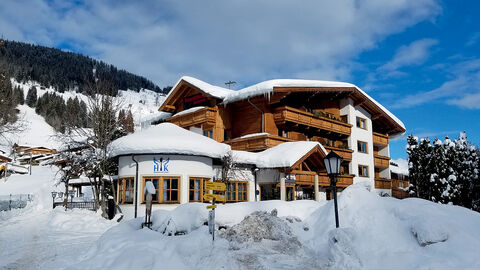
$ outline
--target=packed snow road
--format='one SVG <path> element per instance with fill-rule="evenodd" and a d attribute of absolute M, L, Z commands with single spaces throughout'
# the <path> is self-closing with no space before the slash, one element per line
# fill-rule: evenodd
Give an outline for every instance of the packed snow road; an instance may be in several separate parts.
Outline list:
<path fill-rule="evenodd" d="M 61 269 L 70 265 L 72 261 L 76 261 L 80 255 L 90 248 L 97 238 L 115 223 L 103 219 L 95 213 L 83 210 L 64 211 L 62 207 L 54 210 L 37 209 L 34 205 L 24 209 L 15 210 L 12 212 L 2 212 L 0 216 L 0 269 Z"/>

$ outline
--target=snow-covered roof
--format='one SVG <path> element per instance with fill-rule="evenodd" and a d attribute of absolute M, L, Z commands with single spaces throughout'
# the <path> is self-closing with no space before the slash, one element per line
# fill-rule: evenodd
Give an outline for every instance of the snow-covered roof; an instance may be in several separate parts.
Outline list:
<path fill-rule="evenodd" d="M 377 107 L 397 124 L 405 130 L 406 129 L 404 123 L 378 102 L 361 89 L 354 84 L 334 81 L 313 80 L 291 79 L 278 79 L 265 81 L 236 91 L 212 85 L 195 78 L 187 76 L 183 76 L 172 89 L 175 89 L 182 80 L 187 82 L 202 90 L 204 92 L 219 99 L 223 99 L 223 103 L 226 104 L 250 98 L 255 96 L 266 95 L 270 95 L 274 90 L 274 88 L 283 87 L 318 87 L 341 88 L 354 88 L 358 90 L 358 92 L 370 101 Z M 168 96 L 170 96 L 174 91 L 171 91 Z"/>
<path fill-rule="evenodd" d="M 407 160 L 399 158 L 400 159 L 392 160 L 390 163 L 389 167 L 391 172 L 398 174 L 407 175 L 407 176 L 409 175 L 408 162 Z"/>
<path fill-rule="evenodd" d="M 216 141 L 205 136 L 189 131 L 171 123 L 163 123 L 158 125 L 136 132 L 120 138 L 114 141 L 110 145 L 110 156 L 115 157 L 113 156 L 136 154 L 177 154 L 205 156 L 215 158 L 221 158 L 227 155 L 230 150 L 230 146 Z"/>
<path fill-rule="evenodd" d="M 259 168 L 287 168 L 292 166 L 314 148 L 319 146 L 326 156 L 327 152 L 323 146 L 319 142 L 305 141 L 299 141 L 297 142 L 286 142 L 260 152 L 233 151 L 233 158 L 235 162 L 242 164 L 250 164 L 255 165 Z"/>
<path fill-rule="evenodd" d="M 183 81 L 187 82 L 200 89 L 204 92 L 214 97 L 221 99 L 223 99 L 230 94 L 235 91 L 221 87 L 212 85 L 210 84 L 195 78 L 188 76 L 182 76 L 172 89 L 176 89 L 177 86 Z M 166 98 L 166 100 L 168 99 L 173 92 L 174 91 L 170 91 Z"/>
<path fill-rule="evenodd" d="M 355 85 L 348 83 L 332 81 L 312 80 L 290 79 L 277 79 L 275 80 L 270 80 L 258 83 L 254 85 L 241 89 L 230 94 L 224 99 L 224 103 L 229 103 L 241 100 L 260 95 L 265 95 L 269 94 L 273 91 L 275 87 L 355 87 Z"/>
<path fill-rule="evenodd" d="M 173 117 L 182 115 L 190 113 L 195 112 L 197 111 L 205 108 L 205 106 L 196 106 L 198 107 L 194 107 L 184 110 L 173 115 Z"/>

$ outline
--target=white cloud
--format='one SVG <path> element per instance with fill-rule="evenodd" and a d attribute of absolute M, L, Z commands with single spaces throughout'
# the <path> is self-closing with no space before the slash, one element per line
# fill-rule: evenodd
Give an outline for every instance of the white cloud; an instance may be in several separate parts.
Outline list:
<path fill-rule="evenodd" d="M 400 32 L 421 21 L 435 18 L 441 10 L 436 0 L 356 1 L 304 1 L 300 4 L 293 1 L 194 1 L 177 1 L 173 0 L 155 1 L 89 1 L 73 4 L 62 1 L 30 0 L 16 1 L 3 1 L 0 5 L 0 29 L 8 39 L 14 39 L 54 46 L 64 43 L 74 44 L 75 49 L 136 73 L 146 76 L 161 86 L 174 83 L 181 75 L 188 74 L 218 84 L 231 79 L 239 82 L 239 86 L 274 77 L 291 77 L 329 79 L 349 79 L 353 58 L 368 49 L 372 49 L 386 36 Z M 399 55 L 396 65 L 408 64 L 408 57 Z"/>
<path fill-rule="evenodd" d="M 396 102 L 389 107 L 393 108 L 407 108 L 423 104 L 440 100 L 444 102 L 466 108 L 473 109 L 479 108 L 474 101 L 480 97 L 480 59 L 470 60 L 462 61 L 450 66 L 446 69 L 453 78 L 445 82 L 437 88 L 427 91 L 421 91 L 415 94 L 409 95 L 401 99 L 394 101 Z"/>
<path fill-rule="evenodd" d="M 448 103 L 456 105 L 460 107 L 462 107 L 470 109 L 480 109 L 480 90 L 478 90 L 479 92 L 471 94 L 468 94 L 458 99 L 453 99 L 448 101 Z"/>
<path fill-rule="evenodd" d="M 409 45 L 401 46 L 397 51 L 391 61 L 390 61 L 383 65 L 379 69 L 380 71 L 393 72 L 398 72 L 397 69 L 407 66 L 418 65 L 423 64 L 427 59 L 430 53 L 430 48 L 438 43 L 438 41 L 433 39 L 422 39 L 413 42 Z"/>

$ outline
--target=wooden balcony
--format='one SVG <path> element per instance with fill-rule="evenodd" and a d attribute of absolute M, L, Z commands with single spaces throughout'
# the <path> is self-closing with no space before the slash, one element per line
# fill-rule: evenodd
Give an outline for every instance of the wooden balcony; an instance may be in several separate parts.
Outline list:
<path fill-rule="evenodd" d="M 409 196 L 408 192 L 403 190 L 403 189 L 396 188 L 392 188 L 392 197 L 394 197 L 400 199 L 408 198 Z"/>
<path fill-rule="evenodd" d="M 213 126 L 215 125 L 217 110 L 214 108 L 204 108 L 199 110 L 188 113 L 183 114 L 170 117 L 165 120 L 172 123 L 184 128 L 197 125 L 205 124 Z"/>
<path fill-rule="evenodd" d="M 381 178 L 375 178 L 375 188 L 378 189 L 392 189 L 392 183 L 391 179 Z"/>
<path fill-rule="evenodd" d="M 388 146 L 389 142 L 389 137 L 386 135 L 379 133 L 373 132 L 373 144 L 375 145 Z"/>
<path fill-rule="evenodd" d="M 317 116 L 311 113 L 290 107 L 286 106 L 274 109 L 274 120 L 277 125 L 280 126 L 284 125 L 288 122 L 303 125 L 320 129 L 340 134 L 349 136 L 351 133 L 351 129 L 352 125 L 336 120 L 324 117 Z"/>
<path fill-rule="evenodd" d="M 286 142 L 294 141 L 294 140 L 270 134 L 263 133 L 255 136 L 250 136 L 237 138 L 223 142 L 230 145 L 233 150 L 252 151 L 258 151 L 266 149 L 280 144 Z"/>
<path fill-rule="evenodd" d="M 333 151 L 343 158 L 343 160 L 348 161 L 352 161 L 352 154 L 354 151 L 350 149 L 341 148 L 328 146 L 323 145 L 328 152 L 331 151 Z"/>
<path fill-rule="evenodd" d="M 301 185 L 314 185 L 314 177 L 315 173 L 310 173 L 306 174 L 296 173 L 296 184 Z M 339 175 L 338 178 L 337 183 L 337 187 L 346 187 L 353 184 L 353 175 Z M 318 177 L 319 181 L 319 186 L 328 187 L 330 186 L 330 179 L 327 175 L 326 173 L 320 173 Z"/>
<path fill-rule="evenodd" d="M 386 156 L 378 155 L 379 154 L 374 154 L 374 166 L 376 167 L 387 168 L 389 167 L 390 157 Z"/>

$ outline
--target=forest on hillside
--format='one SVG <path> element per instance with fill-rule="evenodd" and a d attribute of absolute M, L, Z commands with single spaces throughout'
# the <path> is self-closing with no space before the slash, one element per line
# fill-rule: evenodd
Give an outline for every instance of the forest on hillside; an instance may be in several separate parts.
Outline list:
<path fill-rule="evenodd" d="M 69 90 L 74 90 L 78 92 L 84 92 L 88 90 L 88 86 L 94 82 L 96 78 L 100 80 L 108 82 L 111 86 L 112 91 L 111 95 L 116 96 L 118 91 L 130 89 L 138 92 L 142 88 L 148 89 L 160 93 L 167 93 L 172 87 L 167 87 L 161 88 L 149 80 L 143 77 L 135 75 L 124 70 L 119 69 L 114 66 L 77 53 L 67 52 L 58 49 L 24 43 L 14 41 L 2 40 L 0 43 L 0 58 L 5 59 L 10 75 L 20 82 L 31 80 L 39 82 L 44 87 L 54 87 L 57 91 L 62 92 Z"/>

